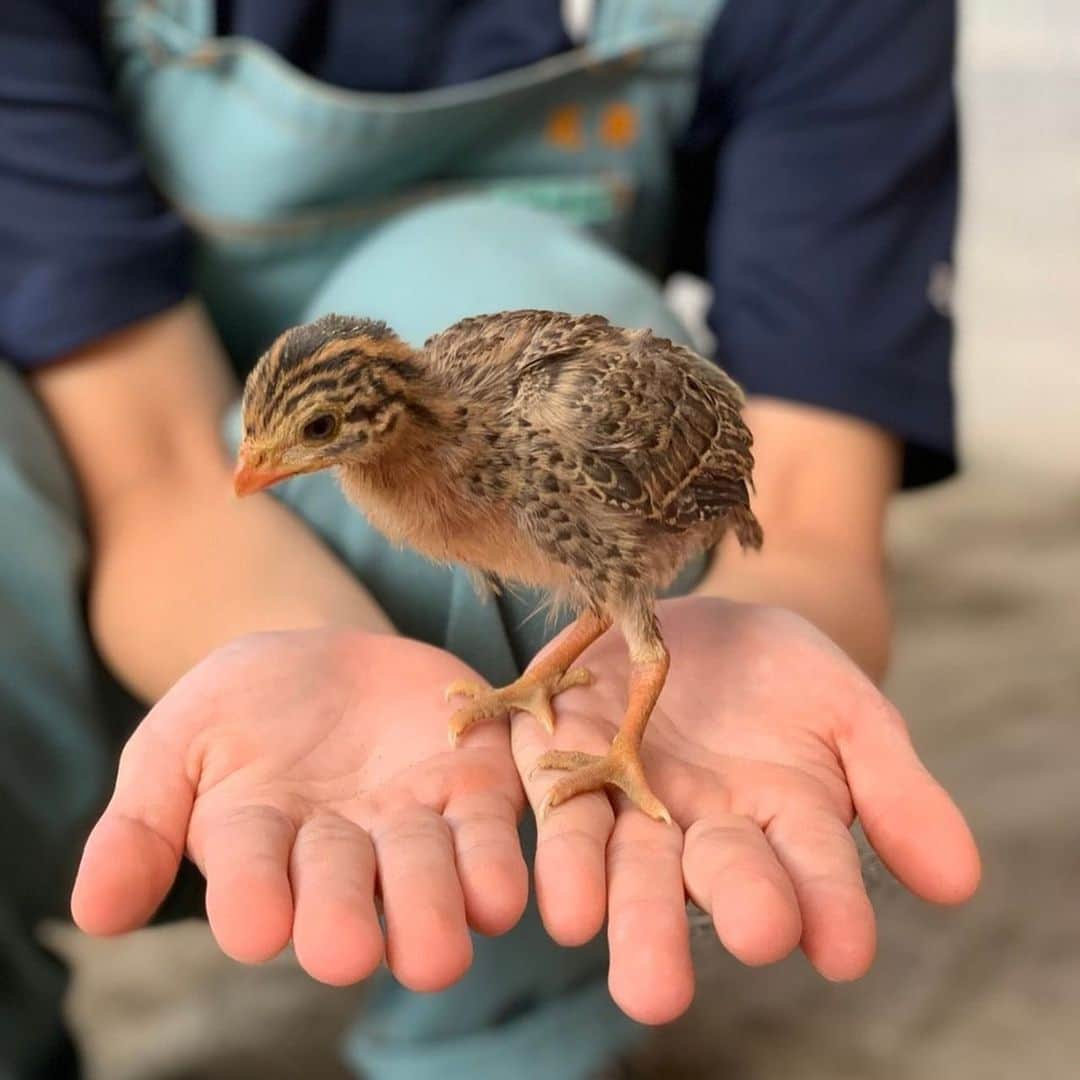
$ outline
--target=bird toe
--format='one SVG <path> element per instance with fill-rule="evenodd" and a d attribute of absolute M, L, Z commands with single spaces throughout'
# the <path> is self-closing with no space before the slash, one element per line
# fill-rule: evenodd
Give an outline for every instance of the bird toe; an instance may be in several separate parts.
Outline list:
<path fill-rule="evenodd" d="M 484 693 L 489 692 L 489 688 L 471 680 L 456 680 L 448 685 L 445 690 L 444 697 L 447 702 L 458 696 L 470 697 L 474 699 Z"/>
<path fill-rule="evenodd" d="M 554 692 L 558 693 L 574 687 L 582 687 L 591 685 L 593 681 L 592 672 L 587 668 L 575 667 L 564 673 L 558 681 Z"/>

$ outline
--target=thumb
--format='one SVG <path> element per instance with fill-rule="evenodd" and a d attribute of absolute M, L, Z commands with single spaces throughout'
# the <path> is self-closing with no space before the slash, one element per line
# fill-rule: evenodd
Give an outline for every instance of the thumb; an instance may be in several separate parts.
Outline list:
<path fill-rule="evenodd" d="M 884 702 L 879 712 L 859 718 L 839 741 L 839 748 L 855 806 L 867 838 L 892 873 L 918 896 L 933 902 L 950 904 L 966 902 L 977 889 L 981 872 L 979 853 L 971 833 L 959 809 L 918 758 L 900 715 Z"/>
<path fill-rule="evenodd" d="M 184 771 L 184 754 L 162 740 L 151 727 L 152 711 L 122 752 L 113 798 L 90 834 L 82 856 L 73 891 L 71 909 L 75 923 L 88 934 L 105 935 L 120 933 L 143 926 L 151 917 L 174 882 L 184 852 L 195 787 Z"/>

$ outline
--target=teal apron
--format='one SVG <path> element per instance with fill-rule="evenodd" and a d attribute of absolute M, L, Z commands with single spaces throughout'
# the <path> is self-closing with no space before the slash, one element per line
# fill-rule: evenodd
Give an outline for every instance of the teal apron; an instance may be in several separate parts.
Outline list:
<path fill-rule="evenodd" d="M 570 52 L 465 85 L 404 95 L 346 91 L 319 83 L 254 41 L 215 37 L 212 0 L 115 0 L 105 6 L 117 84 L 156 183 L 191 226 L 197 241 L 197 285 L 241 374 L 282 328 L 332 310 L 382 318 L 413 343 L 466 315 L 524 306 L 601 313 L 622 324 L 651 326 L 667 337 L 687 339 L 650 272 L 664 265 L 672 211 L 671 145 L 690 117 L 702 40 L 718 9 L 718 0 L 606 0 L 597 7 L 587 39 Z M 583 1076 L 632 1040 L 635 1028 L 610 1001 L 605 987 L 606 951 L 600 941 L 580 950 L 560 950 L 547 940 L 532 908 L 519 928 L 503 939 L 477 941 L 475 964 L 462 984 L 438 996 L 411 995 L 386 980 L 348 1039 L 348 1055 L 372 1077 L 505 1076 L 546 1078 Z M 347 560 L 403 632 L 447 647 L 496 682 L 511 680 L 545 639 L 544 619 L 531 619 L 535 596 L 478 597 L 465 573 L 391 548 L 341 497 L 328 477 L 307 477 L 285 486 L 281 496 Z"/>

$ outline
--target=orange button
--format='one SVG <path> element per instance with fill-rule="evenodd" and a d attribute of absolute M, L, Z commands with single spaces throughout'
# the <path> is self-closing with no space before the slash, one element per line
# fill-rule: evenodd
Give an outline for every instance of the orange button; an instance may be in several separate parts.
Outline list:
<path fill-rule="evenodd" d="M 619 103 L 610 106 L 604 110 L 600 123 L 600 136 L 603 142 L 609 146 L 617 148 L 624 148 L 632 144 L 637 137 L 638 131 L 637 115 L 633 107 L 626 103 Z"/>
<path fill-rule="evenodd" d="M 561 149 L 569 151 L 582 149 L 584 145 L 583 120 L 583 111 L 580 105 L 569 104 L 559 107 L 552 112 L 545 127 L 545 136 L 548 141 Z"/>

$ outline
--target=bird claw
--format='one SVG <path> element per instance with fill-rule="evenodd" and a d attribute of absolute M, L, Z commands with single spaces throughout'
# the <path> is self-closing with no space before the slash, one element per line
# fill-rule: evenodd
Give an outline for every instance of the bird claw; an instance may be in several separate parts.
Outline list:
<path fill-rule="evenodd" d="M 588 685 L 592 682 L 592 676 L 588 669 L 577 667 L 567 671 L 538 679 L 527 673 L 508 686 L 494 689 L 471 680 L 456 680 L 445 689 L 445 697 L 448 702 L 457 695 L 472 698 L 471 703 L 458 709 L 450 719 L 449 738 L 451 746 L 456 746 L 460 738 L 476 721 L 503 717 L 515 710 L 527 711 L 544 727 L 548 734 L 554 734 L 555 717 L 550 698 L 567 689 Z"/>
<path fill-rule="evenodd" d="M 552 750 L 540 755 L 534 763 L 528 774 L 528 779 L 532 780 L 539 772 L 547 770 L 574 770 L 587 767 L 603 760 L 602 756 L 576 751 L 568 751 Z"/>
<path fill-rule="evenodd" d="M 557 694 L 574 687 L 590 686 L 594 680 L 592 673 L 588 668 L 576 667 L 568 670 L 558 680 L 552 694 Z"/>
<path fill-rule="evenodd" d="M 612 748 L 607 755 L 601 756 L 575 751 L 549 751 L 539 757 L 530 770 L 530 780 L 539 771 L 550 769 L 571 771 L 570 775 L 556 782 L 545 795 L 537 812 L 538 821 L 543 825 L 551 810 L 577 795 L 602 790 L 609 785 L 619 788 L 633 804 L 654 820 L 672 824 L 672 819 L 668 810 L 652 791 L 646 780 L 640 758 L 636 752 Z"/>
<path fill-rule="evenodd" d="M 444 700 L 449 703 L 454 697 L 463 696 L 475 699 L 482 694 L 490 692 L 490 688 L 471 680 L 456 680 L 447 686 L 444 693 Z"/>
<path fill-rule="evenodd" d="M 511 708 L 498 697 L 499 691 L 489 691 L 490 696 L 485 699 L 477 696 L 472 703 L 457 710 L 452 716 L 449 723 L 448 734 L 450 745 L 456 747 L 460 738 L 477 722 L 487 719 L 498 719 L 508 714 Z"/>

